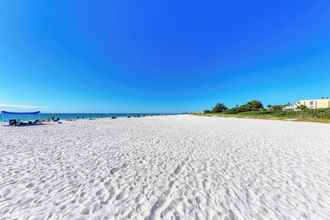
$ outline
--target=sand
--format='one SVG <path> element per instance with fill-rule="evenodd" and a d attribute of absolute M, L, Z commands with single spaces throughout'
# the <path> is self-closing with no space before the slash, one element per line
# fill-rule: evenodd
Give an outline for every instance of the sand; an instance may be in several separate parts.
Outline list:
<path fill-rule="evenodd" d="M 0 219 L 20 219 L 24 220 L 51 219 L 90 219 L 94 220 L 109 219 L 252 219 L 330 219 L 330 125 L 313 123 L 243 119 L 216 118 L 182 115 L 138 118 L 102 119 L 91 121 L 84 120 L 52 125 L 18 128 L 0 126 Z"/>

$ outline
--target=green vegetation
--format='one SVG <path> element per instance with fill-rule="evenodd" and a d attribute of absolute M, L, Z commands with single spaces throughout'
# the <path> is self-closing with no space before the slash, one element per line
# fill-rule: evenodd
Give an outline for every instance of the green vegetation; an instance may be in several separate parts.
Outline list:
<path fill-rule="evenodd" d="M 288 105 L 268 105 L 268 109 L 272 111 L 281 111 Z"/>
<path fill-rule="evenodd" d="M 260 101 L 254 100 L 252 100 L 245 104 L 240 106 L 237 106 L 233 108 L 227 110 L 226 113 L 235 114 L 246 112 L 257 111 L 264 110 L 263 105 Z"/>
<path fill-rule="evenodd" d="M 305 106 L 299 106 L 297 111 L 288 111 L 283 109 L 287 106 L 285 105 L 268 105 L 266 109 L 261 102 L 256 100 L 252 100 L 243 105 L 232 107 L 234 108 L 227 108 L 223 103 L 219 103 L 213 107 L 212 111 L 207 110 L 202 113 L 195 113 L 198 115 L 213 116 L 226 117 L 249 118 L 263 119 L 282 120 L 310 121 L 321 122 L 326 122 L 330 123 L 330 109 L 319 109 L 313 110 L 309 109 Z"/>
<path fill-rule="evenodd" d="M 212 113 L 219 113 L 224 112 L 229 109 L 222 103 L 217 103 L 219 104 L 216 104 L 212 110 Z"/>

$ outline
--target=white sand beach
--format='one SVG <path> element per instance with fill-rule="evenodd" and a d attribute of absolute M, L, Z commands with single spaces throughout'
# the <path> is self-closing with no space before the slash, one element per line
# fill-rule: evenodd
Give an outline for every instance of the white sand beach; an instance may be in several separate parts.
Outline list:
<path fill-rule="evenodd" d="M 313 123 L 222 118 L 183 115 L 136 118 L 102 119 L 90 121 L 86 120 L 67 122 L 62 124 L 28 127 L 0 127 L 0 220 L 18 219 L 23 220 L 60 219 L 76 220 L 135 219 L 229 219 L 330 219 L 330 125 Z"/>

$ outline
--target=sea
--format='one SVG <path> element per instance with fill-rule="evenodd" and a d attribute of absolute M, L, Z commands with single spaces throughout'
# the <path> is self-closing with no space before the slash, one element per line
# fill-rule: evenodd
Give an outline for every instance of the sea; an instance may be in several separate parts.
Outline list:
<path fill-rule="evenodd" d="M 10 120 L 11 119 L 15 119 L 20 121 L 24 121 L 45 120 L 55 119 L 66 120 L 75 120 L 84 119 L 91 120 L 101 118 L 112 118 L 133 117 L 139 117 L 150 116 L 165 115 L 169 115 L 171 114 L 150 113 L 39 113 L 41 114 L 33 115 L 34 114 L 28 115 L 21 115 L 17 114 L 13 115 L 9 114 L 5 114 L 0 115 L 0 121 L 2 122 L 6 122 Z"/>

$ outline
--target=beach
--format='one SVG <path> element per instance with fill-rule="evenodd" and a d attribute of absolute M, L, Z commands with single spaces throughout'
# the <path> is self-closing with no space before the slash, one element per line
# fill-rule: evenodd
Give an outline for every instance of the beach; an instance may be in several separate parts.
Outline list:
<path fill-rule="evenodd" d="M 318 123 L 208 117 L 187 115 L 149 117 L 66 121 L 62 124 L 25 127 L 12 127 L 0 126 L 0 220 L 17 219 L 21 220 L 54 219 L 82 220 L 129 219 L 212 219 L 330 219 L 330 125 Z"/>

